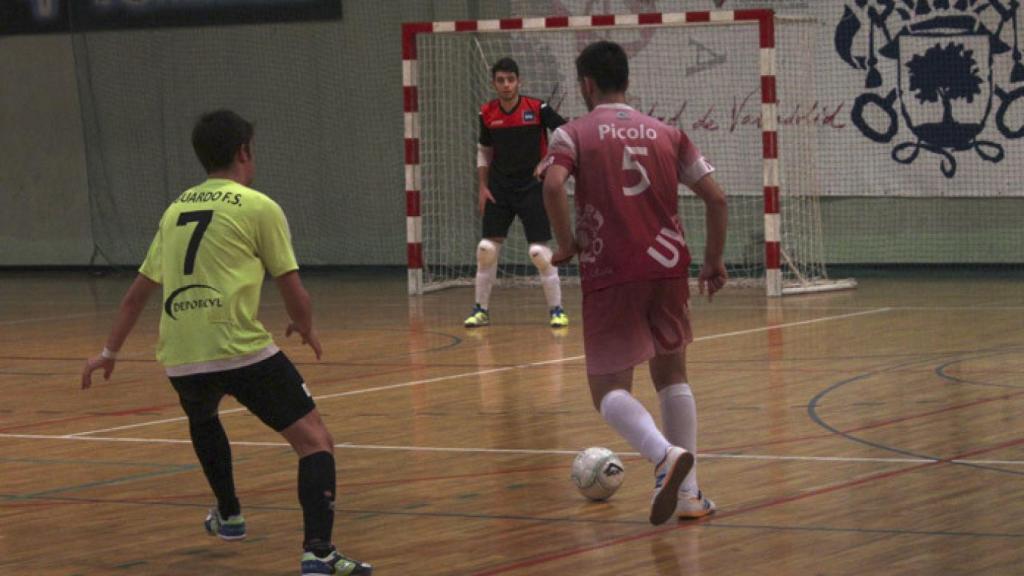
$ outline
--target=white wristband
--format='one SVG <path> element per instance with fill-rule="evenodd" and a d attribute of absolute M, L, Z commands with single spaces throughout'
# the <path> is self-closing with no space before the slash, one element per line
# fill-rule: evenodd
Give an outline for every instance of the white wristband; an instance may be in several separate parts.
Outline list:
<path fill-rule="evenodd" d="M 117 356 L 117 352 L 109 350 L 107 347 L 104 347 L 100 355 L 103 358 L 108 359 L 115 360 Z"/>

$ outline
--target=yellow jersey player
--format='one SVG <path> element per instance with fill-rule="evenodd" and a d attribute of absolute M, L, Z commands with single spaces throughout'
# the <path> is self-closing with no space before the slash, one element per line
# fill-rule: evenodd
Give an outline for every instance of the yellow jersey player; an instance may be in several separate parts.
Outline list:
<path fill-rule="evenodd" d="M 371 575 L 372 566 L 341 555 L 331 543 L 336 485 L 333 441 L 300 374 L 257 318 L 261 289 L 266 272 L 273 276 L 291 321 L 285 334 L 298 333 L 320 359 L 322 348 L 313 325 L 310 299 L 300 279 L 285 215 L 279 205 L 267 196 L 251 188 L 255 167 L 252 149 L 253 125 L 232 111 L 222 110 L 203 115 L 194 127 L 191 143 L 209 177 L 205 182 L 182 193 L 164 212 L 157 232 L 137 276 L 123 300 L 102 353 L 88 360 L 80 379 L 83 390 L 91 387 L 91 373 L 101 368 L 107 380 L 115 369 L 116 357 L 150 296 L 162 286 L 163 298 L 157 358 L 163 365 L 187 416 L 193 447 L 218 503 L 203 522 L 208 533 L 229 541 L 246 537 L 246 527 L 234 486 L 230 445 L 218 416 L 218 404 L 225 394 L 233 396 L 263 422 L 281 434 L 299 455 L 298 489 L 304 520 L 304 552 L 300 561 L 302 575 Z"/>

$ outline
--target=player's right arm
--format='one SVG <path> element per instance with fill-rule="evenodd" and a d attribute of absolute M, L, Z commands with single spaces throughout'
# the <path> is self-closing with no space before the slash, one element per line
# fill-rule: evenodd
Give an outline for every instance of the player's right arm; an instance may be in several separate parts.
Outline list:
<path fill-rule="evenodd" d="M 727 221 L 727 201 L 724 191 L 711 174 L 707 174 L 697 182 L 691 185 L 691 189 L 705 204 L 705 223 L 707 235 L 704 258 L 704 263 L 698 278 L 698 284 L 701 295 L 706 292 L 710 300 L 713 294 L 725 286 L 728 278 L 724 263 L 724 249 L 726 237 Z"/>
<path fill-rule="evenodd" d="M 82 372 L 80 384 L 82 389 L 89 389 L 92 384 L 92 373 L 102 367 L 105 379 L 109 379 L 116 366 L 116 356 L 139 318 L 152 294 L 161 288 L 162 274 L 162 236 L 159 229 L 147 252 L 145 260 L 139 269 L 139 273 L 123 298 L 102 352 L 98 355 L 88 359 Z"/>
<path fill-rule="evenodd" d="M 705 224 L 707 233 L 703 266 L 698 278 L 698 284 L 701 295 L 706 292 L 710 300 L 715 293 L 726 285 L 728 277 L 724 263 L 724 248 L 726 239 L 727 217 L 728 210 L 725 192 L 713 176 L 714 169 L 684 132 L 680 132 L 680 139 L 677 153 L 679 181 L 691 189 L 705 204 Z"/>
<path fill-rule="evenodd" d="M 482 112 L 479 117 L 480 133 L 478 144 L 477 169 L 478 175 L 478 210 L 482 215 L 487 201 L 495 204 L 495 200 L 489 188 L 488 182 L 489 176 L 490 164 L 493 159 L 493 141 L 490 131 L 485 122 Z"/>

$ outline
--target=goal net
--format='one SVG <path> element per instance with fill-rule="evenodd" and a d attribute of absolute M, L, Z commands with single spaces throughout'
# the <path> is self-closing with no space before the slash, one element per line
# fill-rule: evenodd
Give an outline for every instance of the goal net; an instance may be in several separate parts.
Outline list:
<path fill-rule="evenodd" d="M 583 47 L 598 39 L 615 40 L 630 54 L 630 105 L 685 130 L 717 169 L 716 177 L 729 195 L 730 222 L 725 258 L 734 285 L 766 285 L 769 295 L 848 287 L 850 283 L 829 281 L 825 268 L 815 138 L 821 119 L 815 116 L 815 22 L 811 20 L 776 20 L 769 11 L 751 11 L 615 16 L 597 16 L 406 24 L 404 38 L 406 169 L 410 294 L 473 283 L 476 271 L 475 248 L 481 233 L 475 165 L 479 105 L 494 98 L 489 69 L 497 59 L 508 56 L 520 64 L 521 93 L 543 99 L 568 120 L 588 113 L 576 87 L 575 58 Z M 521 226 L 514 224 L 500 256 L 499 276 L 504 284 L 534 282 L 537 274 L 529 258 Z M 701 264 L 705 236 L 702 203 L 689 190 L 680 187 L 680 212 L 693 259 L 692 277 Z M 563 276 L 573 278 L 572 267 Z"/>

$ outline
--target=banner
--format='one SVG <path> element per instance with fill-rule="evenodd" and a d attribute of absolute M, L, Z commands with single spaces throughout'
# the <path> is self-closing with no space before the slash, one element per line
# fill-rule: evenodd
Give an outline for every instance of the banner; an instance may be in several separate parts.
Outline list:
<path fill-rule="evenodd" d="M 226 25 L 315 20 L 336 20 L 342 17 L 342 0 L 4 0 L 0 5 L 0 35 L 44 33 L 185 26 Z"/>
<path fill-rule="evenodd" d="M 823 195 L 926 197 L 1023 197 L 1024 191 L 1024 42 L 1019 2 L 1006 0 L 747 0 L 519 0 L 512 3 L 515 13 L 579 14 L 661 12 L 763 8 L 775 10 L 778 60 L 780 145 L 793 151 L 791 126 L 814 126 L 813 131 L 800 130 L 808 154 L 799 160 L 783 157 L 784 169 L 799 170 L 807 160 L 816 163 Z M 737 61 L 757 58 L 726 29 L 706 27 L 666 33 L 684 38 L 671 47 L 659 43 L 662 32 L 586 33 L 571 51 L 604 36 L 623 42 L 638 72 L 649 67 L 682 76 L 691 88 L 670 100 L 653 80 L 637 77 L 630 87 L 633 103 L 667 117 L 706 147 L 746 151 L 761 125 L 757 70 Z M 564 82 L 571 80 L 572 52 L 559 62 Z M 531 38 L 541 53 L 549 42 L 543 34 Z M 579 99 L 572 88 L 557 95 L 568 103 Z M 696 88 L 705 82 L 715 87 L 712 95 Z"/>

